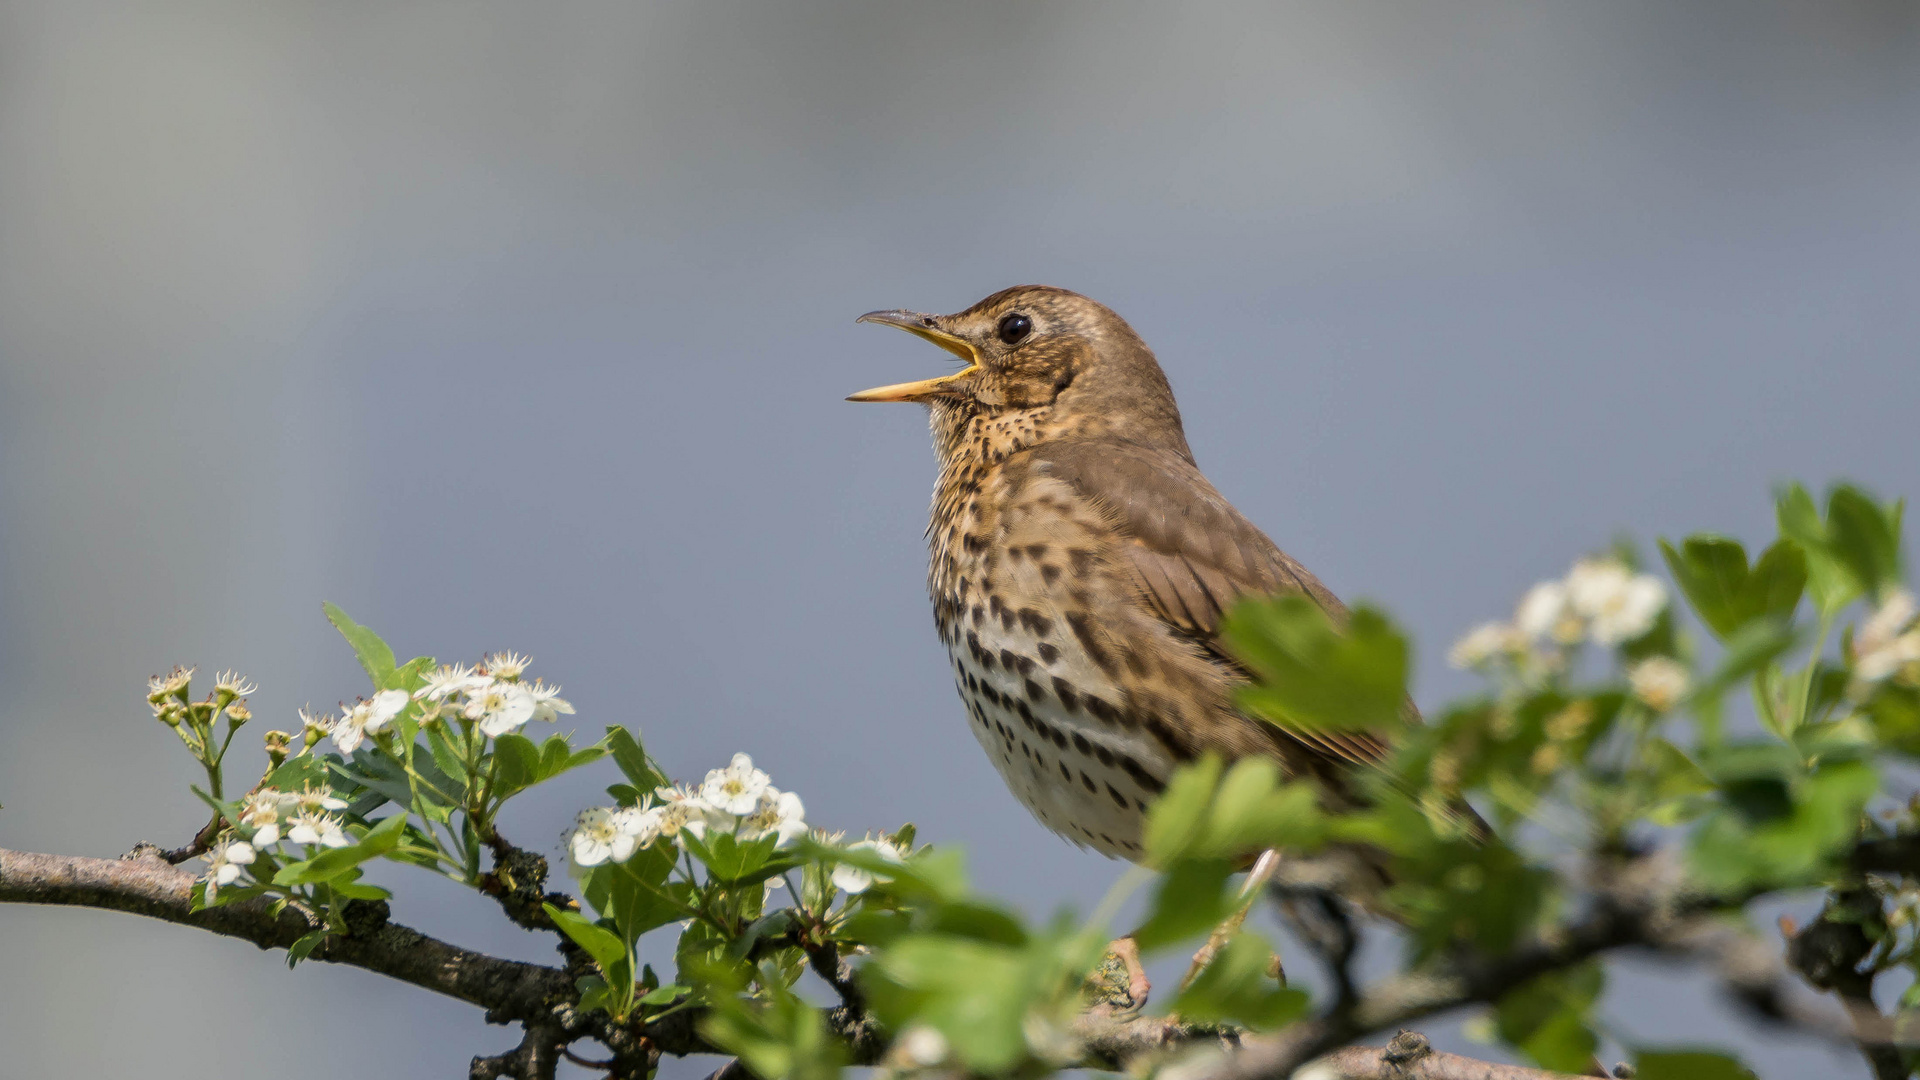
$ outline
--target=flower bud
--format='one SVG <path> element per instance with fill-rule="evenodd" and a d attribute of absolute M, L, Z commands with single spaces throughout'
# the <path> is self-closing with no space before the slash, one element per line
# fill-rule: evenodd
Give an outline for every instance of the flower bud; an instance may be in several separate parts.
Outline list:
<path fill-rule="evenodd" d="M 187 692 L 194 669 L 177 666 L 166 675 L 150 677 L 148 684 L 149 688 L 148 701 L 155 706 L 170 698 L 176 699 L 183 703 L 187 700 Z"/>
<path fill-rule="evenodd" d="M 325 714 L 313 714 L 303 708 L 298 711 L 303 727 L 303 751 L 310 749 L 329 734 L 333 726 L 333 718 Z"/>
<path fill-rule="evenodd" d="M 177 701 L 161 701 L 153 704 L 156 719 L 170 727 L 178 728 L 185 718 L 185 710 Z"/>
<path fill-rule="evenodd" d="M 227 706 L 225 711 L 230 726 L 237 728 L 251 719 L 251 713 L 244 700 L 236 700 Z"/>
<path fill-rule="evenodd" d="M 268 730 L 264 736 L 264 745 L 272 766 L 278 768 L 286 759 L 292 737 L 290 733 L 278 730 Z"/>

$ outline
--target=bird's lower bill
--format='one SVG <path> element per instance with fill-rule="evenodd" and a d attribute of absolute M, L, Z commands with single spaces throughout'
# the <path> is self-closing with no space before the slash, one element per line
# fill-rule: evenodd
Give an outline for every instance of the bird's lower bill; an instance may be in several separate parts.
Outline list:
<path fill-rule="evenodd" d="M 940 394 L 953 383 L 977 371 L 980 366 L 980 358 L 970 342 L 937 328 L 932 317 L 911 311 L 875 311 L 862 316 L 856 322 L 870 322 L 899 328 L 931 342 L 967 362 L 968 366 L 957 372 L 935 378 L 876 387 L 850 395 L 846 400 L 858 402 L 920 402 Z"/>

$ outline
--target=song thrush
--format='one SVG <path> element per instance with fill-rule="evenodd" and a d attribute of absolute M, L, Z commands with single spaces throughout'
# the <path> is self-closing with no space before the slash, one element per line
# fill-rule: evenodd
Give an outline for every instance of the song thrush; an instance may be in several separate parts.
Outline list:
<path fill-rule="evenodd" d="M 968 366 L 947 376 L 862 391 L 853 400 L 927 404 L 940 469 L 927 532 L 933 614 L 976 736 L 1015 795 L 1052 831 L 1107 855 L 1140 860 L 1144 814 L 1177 765 L 1212 750 L 1225 758 L 1268 755 L 1290 776 L 1317 775 L 1337 790 L 1347 763 L 1376 761 L 1385 748 L 1369 734 L 1292 731 L 1242 714 L 1232 693 L 1248 676 L 1219 638 L 1221 615 L 1239 595 L 1296 592 L 1310 597 L 1339 621 L 1346 611 L 1330 591 L 1237 511 L 1201 474 L 1189 449 L 1170 386 L 1152 353 L 1121 316 L 1085 297 L 1052 287 L 1020 286 L 999 292 L 952 316 L 879 310 L 859 319 L 902 328 L 955 354 Z"/>

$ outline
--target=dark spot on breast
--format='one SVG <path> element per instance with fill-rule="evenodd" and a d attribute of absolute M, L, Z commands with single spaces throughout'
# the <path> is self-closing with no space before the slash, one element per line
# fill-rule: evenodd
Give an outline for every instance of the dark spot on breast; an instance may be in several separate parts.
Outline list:
<path fill-rule="evenodd" d="M 1083 770 L 1079 774 L 1083 785 L 1088 792 L 1097 794 L 1099 790 L 1092 778 Z"/>
<path fill-rule="evenodd" d="M 1014 612 L 1011 608 L 1007 608 L 1002 611 L 1000 616 L 1003 629 L 1011 632 L 1016 624 L 1016 617 Z"/>
<path fill-rule="evenodd" d="M 1014 705 L 1018 713 L 1022 716 L 1023 720 L 1033 724 L 1038 724 L 1037 720 L 1026 702 L 1015 700 Z"/>
<path fill-rule="evenodd" d="M 1049 635 L 1052 626 L 1051 620 L 1033 608 L 1022 608 L 1019 613 L 1019 621 L 1022 626 L 1037 637 L 1043 638 Z"/>
<path fill-rule="evenodd" d="M 1182 761 L 1191 761 L 1195 756 L 1189 746 L 1162 720 L 1156 716 L 1146 716 L 1144 720 L 1144 725 L 1149 733 L 1155 737 L 1175 759 Z"/>
<path fill-rule="evenodd" d="M 1023 549 L 1017 546 L 1011 546 L 1006 549 L 1009 559 L 1009 561 L 1016 564 L 1020 562 L 1024 555 Z"/>
<path fill-rule="evenodd" d="M 1048 550 L 1048 546 L 1043 543 L 1035 543 L 1027 545 L 1025 551 L 1033 558 L 1037 560 L 1045 555 Z"/>
<path fill-rule="evenodd" d="M 1102 670 L 1110 674 L 1117 674 L 1114 661 L 1101 642 L 1088 614 L 1078 612 L 1067 615 L 1067 620 L 1072 631 L 1092 661 Z"/>
<path fill-rule="evenodd" d="M 1043 564 L 1041 568 L 1041 573 L 1044 583 L 1050 585 L 1054 583 L 1062 574 L 1061 568 L 1052 564 Z"/>
<path fill-rule="evenodd" d="M 1115 763 L 1115 756 L 1111 750 L 1104 745 L 1098 745 L 1095 750 L 1096 756 L 1104 766 L 1112 767 Z"/>
<path fill-rule="evenodd" d="M 1105 785 L 1106 790 L 1120 809 L 1125 810 L 1129 809 L 1129 803 L 1127 797 L 1110 783 Z"/>
<path fill-rule="evenodd" d="M 1150 667 L 1147 661 L 1135 650 L 1129 649 L 1124 652 L 1125 663 L 1129 670 L 1137 677 L 1144 678 L 1150 673 Z"/>
<path fill-rule="evenodd" d="M 1068 554 L 1074 573 L 1078 576 L 1085 576 L 1090 572 L 1094 561 L 1094 552 L 1088 549 L 1078 547 L 1069 549 Z"/>
<path fill-rule="evenodd" d="M 1058 728 L 1051 728 L 1048 733 L 1053 741 L 1059 749 L 1065 749 L 1068 744 L 1068 739 L 1064 732 Z"/>
<path fill-rule="evenodd" d="M 1087 695 L 1084 699 L 1084 704 L 1087 712 L 1095 718 L 1109 724 L 1116 724 L 1119 719 L 1119 711 L 1103 699 L 1092 695 Z"/>
<path fill-rule="evenodd" d="M 1147 771 L 1137 760 L 1130 756 L 1122 755 L 1119 759 L 1121 768 L 1131 777 L 1136 784 L 1149 793 L 1158 794 L 1164 790 L 1164 783 Z"/>
<path fill-rule="evenodd" d="M 969 613 L 972 624 L 976 627 L 978 627 L 982 624 L 984 616 L 984 610 L 982 606 L 978 604 L 973 604 Z"/>
<path fill-rule="evenodd" d="M 1060 677 L 1054 677 L 1051 682 L 1055 694 L 1063 706 L 1070 712 L 1077 711 L 1079 706 L 1078 696 L 1070 684 Z"/>
<path fill-rule="evenodd" d="M 1064 780 L 1070 783 L 1073 777 L 1063 759 L 1058 764 L 1059 770 Z"/>
<path fill-rule="evenodd" d="M 1041 661 L 1049 666 L 1056 662 L 1060 654 L 1059 648 L 1047 642 L 1040 642 L 1037 646 Z"/>
<path fill-rule="evenodd" d="M 1028 699 L 1034 702 L 1038 702 L 1044 697 L 1044 689 L 1033 678 L 1025 679 L 1024 688 Z"/>
<path fill-rule="evenodd" d="M 1081 734 L 1076 732 L 1072 737 L 1073 742 L 1077 750 L 1084 755 L 1092 752 L 1091 743 Z"/>
<path fill-rule="evenodd" d="M 1032 658 L 1023 656 L 1015 656 L 1010 667 L 1017 669 L 1022 676 L 1030 676 L 1037 666 L 1036 662 Z"/>

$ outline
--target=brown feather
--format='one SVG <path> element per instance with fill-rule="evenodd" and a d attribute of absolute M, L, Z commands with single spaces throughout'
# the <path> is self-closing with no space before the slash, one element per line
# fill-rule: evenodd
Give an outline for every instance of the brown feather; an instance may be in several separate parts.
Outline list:
<path fill-rule="evenodd" d="M 1178 451 L 1111 440 L 1065 440 L 1050 441 L 1030 450 L 1034 472 L 1063 482 L 1109 517 L 1109 523 L 1133 541 L 1120 546 L 1141 596 L 1159 618 L 1181 631 L 1244 681 L 1250 675 L 1221 639 L 1220 626 L 1225 610 L 1242 596 L 1298 593 L 1310 597 L 1338 624 L 1347 620 L 1347 609 L 1317 578 L 1285 553 L 1220 495 L 1191 461 Z M 1370 765 L 1384 757 L 1388 748 L 1378 737 L 1363 731 L 1314 731 L 1286 728 L 1287 736 L 1350 762 Z"/>

